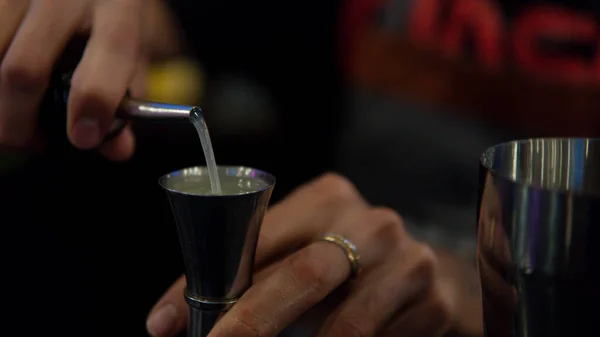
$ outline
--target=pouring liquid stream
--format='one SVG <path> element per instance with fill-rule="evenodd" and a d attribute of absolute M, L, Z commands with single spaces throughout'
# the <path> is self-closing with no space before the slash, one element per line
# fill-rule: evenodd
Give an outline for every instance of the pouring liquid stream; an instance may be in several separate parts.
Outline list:
<path fill-rule="evenodd" d="M 212 194 L 220 195 L 222 192 L 221 185 L 217 169 L 217 166 L 210 137 L 208 128 L 199 108 L 195 108 L 190 111 L 189 120 L 193 124 L 198 134 L 201 143 L 205 158 L 208 171 Z"/>

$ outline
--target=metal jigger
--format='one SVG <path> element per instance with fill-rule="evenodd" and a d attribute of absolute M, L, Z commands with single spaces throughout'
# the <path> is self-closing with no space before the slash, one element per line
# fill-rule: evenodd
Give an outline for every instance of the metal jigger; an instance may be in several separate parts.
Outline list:
<path fill-rule="evenodd" d="M 600 241 L 600 139 L 530 139 L 499 144 L 485 151 L 481 159 L 481 184 L 478 223 L 478 264 L 481 281 L 485 335 L 489 337 L 552 337 L 597 336 L 600 293 Z"/>
<path fill-rule="evenodd" d="M 159 183 L 166 191 L 175 217 L 184 261 L 187 284 L 185 296 L 189 309 L 188 337 L 206 337 L 222 314 L 232 306 L 251 285 L 252 281 L 255 252 L 262 220 L 268 205 L 276 179 L 270 174 L 255 169 L 243 167 L 218 167 L 218 172 L 222 182 L 227 177 L 240 177 L 240 182 L 250 180 L 263 182 L 260 187 L 241 189 L 239 193 L 218 195 L 204 194 L 189 194 L 176 189 L 170 184 L 176 179 L 185 179 L 192 183 L 201 179 L 208 179 L 208 171 L 206 167 L 192 167 L 173 172 L 160 178 Z"/>

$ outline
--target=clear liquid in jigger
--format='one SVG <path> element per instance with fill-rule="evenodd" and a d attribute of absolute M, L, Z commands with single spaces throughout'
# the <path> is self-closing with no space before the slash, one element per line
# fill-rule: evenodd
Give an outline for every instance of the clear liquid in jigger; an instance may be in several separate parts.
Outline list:
<path fill-rule="evenodd" d="M 212 192 L 211 179 L 206 175 L 180 175 L 169 177 L 169 178 L 165 185 L 168 189 L 178 191 L 182 193 L 197 195 L 235 195 L 253 192 L 266 188 L 269 185 L 264 181 L 257 178 L 251 178 L 231 176 L 220 176 L 220 189 L 219 193 Z"/>

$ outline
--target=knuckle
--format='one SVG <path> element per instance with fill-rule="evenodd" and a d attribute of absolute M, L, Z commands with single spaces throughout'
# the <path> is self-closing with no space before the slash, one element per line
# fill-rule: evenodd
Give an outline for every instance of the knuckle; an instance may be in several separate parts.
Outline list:
<path fill-rule="evenodd" d="M 261 337 L 266 335 L 266 324 L 262 318 L 253 310 L 247 307 L 238 307 L 234 312 L 232 318 L 233 322 L 229 335 L 235 336 L 246 337 Z"/>
<path fill-rule="evenodd" d="M 10 59 L 5 60 L 0 67 L 0 79 L 3 85 L 22 91 L 26 92 L 39 90 L 45 86 L 49 76 L 48 70 L 40 63 L 28 61 L 27 58 L 20 58 L 17 62 Z"/>
<path fill-rule="evenodd" d="M 139 52 L 139 37 L 138 33 L 134 30 L 130 29 L 126 29 L 118 30 L 114 29 L 107 33 L 106 37 L 108 45 L 114 50 L 124 55 L 129 56 L 132 61 L 138 54 Z"/>
<path fill-rule="evenodd" d="M 406 236 L 406 232 L 404 226 L 404 222 L 401 216 L 394 210 L 390 208 L 384 207 L 376 207 L 370 210 L 370 217 L 373 223 L 377 224 L 378 228 L 378 234 L 383 237 L 391 239 L 396 242 L 401 242 Z"/>
<path fill-rule="evenodd" d="M 334 200 L 343 202 L 354 201 L 360 198 L 360 196 L 356 188 L 347 178 L 339 174 L 330 172 L 323 175 L 316 180 L 313 185 L 315 190 L 319 195 L 327 200 Z"/>
<path fill-rule="evenodd" d="M 101 43 L 112 52 L 120 55 L 129 56 L 131 60 L 139 53 L 140 49 L 141 31 L 137 25 L 132 25 L 131 22 L 124 22 L 120 24 L 110 26 L 110 25 L 93 28 L 97 30 L 97 36 Z M 121 9 L 123 10 L 129 11 L 135 8 L 133 1 L 128 1 L 118 5 L 125 6 Z M 139 13 L 135 13 L 134 15 L 139 15 Z"/>
<path fill-rule="evenodd" d="M 81 77 L 74 77 L 72 83 L 70 94 L 75 110 L 79 110 L 83 108 L 87 110 L 104 112 L 108 115 L 111 111 L 115 110 L 120 99 L 103 86 L 81 79 Z"/>
<path fill-rule="evenodd" d="M 328 336 L 337 337 L 365 337 L 369 335 L 364 327 L 364 325 L 359 317 L 360 316 L 343 316 L 338 319 L 334 323 Z"/>
<path fill-rule="evenodd" d="M 320 257 L 314 246 L 308 246 L 301 253 L 290 257 L 289 261 L 291 268 L 292 277 L 297 284 L 307 287 L 314 292 L 318 291 L 325 286 L 328 269 L 324 259 Z"/>
<path fill-rule="evenodd" d="M 414 270 L 417 277 L 426 280 L 432 280 L 435 276 L 437 268 L 437 257 L 435 253 L 432 248 L 427 245 L 419 243 L 415 247 L 413 253 L 415 257 L 415 266 Z"/>
<path fill-rule="evenodd" d="M 106 96 L 101 92 L 105 91 L 103 89 L 96 85 L 89 83 L 76 74 L 71 81 L 71 85 L 70 94 L 79 98 L 83 100 L 96 101 L 100 102 L 104 101 L 103 97 Z"/>

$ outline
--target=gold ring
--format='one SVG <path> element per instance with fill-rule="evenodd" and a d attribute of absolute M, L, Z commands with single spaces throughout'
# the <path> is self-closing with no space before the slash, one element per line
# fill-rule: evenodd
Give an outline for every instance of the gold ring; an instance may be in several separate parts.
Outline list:
<path fill-rule="evenodd" d="M 360 260 L 360 256 L 357 251 L 356 247 L 351 241 L 340 235 L 330 233 L 323 236 L 320 240 L 333 243 L 342 249 L 346 255 L 350 263 L 351 269 L 351 277 L 357 276 L 361 269 Z"/>

